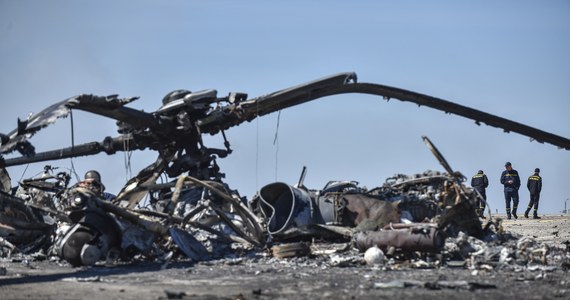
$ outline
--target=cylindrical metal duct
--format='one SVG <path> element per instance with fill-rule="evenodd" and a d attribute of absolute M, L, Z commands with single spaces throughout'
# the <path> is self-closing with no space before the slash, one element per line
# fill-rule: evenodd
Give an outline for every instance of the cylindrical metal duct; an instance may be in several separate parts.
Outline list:
<path fill-rule="evenodd" d="M 305 191 L 301 189 L 295 188 L 285 183 L 277 182 L 265 186 L 261 188 L 259 193 L 260 197 L 260 207 L 262 212 L 268 220 L 268 232 L 271 234 L 277 234 L 291 227 L 310 224 L 312 223 L 312 213 L 313 207 L 310 195 Z"/>

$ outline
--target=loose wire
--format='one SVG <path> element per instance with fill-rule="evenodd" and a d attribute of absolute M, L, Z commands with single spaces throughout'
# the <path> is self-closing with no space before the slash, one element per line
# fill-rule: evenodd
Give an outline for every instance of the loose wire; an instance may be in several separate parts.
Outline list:
<path fill-rule="evenodd" d="M 71 130 L 71 136 L 72 152 L 73 154 L 74 148 L 74 125 L 73 112 L 74 111 L 70 110 L 70 114 Z M 76 179 L 79 183 L 80 180 L 75 168 L 73 160 L 73 157 L 70 157 L 71 168 L 70 172 L 71 171 L 76 178 Z"/>
<path fill-rule="evenodd" d="M 275 168 L 274 173 L 275 171 L 274 178 L 275 176 L 274 180 L 277 181 L 278 169 L 278 162 L 279 144 L 278 135 L 280 122 L 281 110 L 279 110 L 277 120 L 276 130 L 275 132 L 273 144 L 274 145 L 276 146 L 275 155 Z"/>

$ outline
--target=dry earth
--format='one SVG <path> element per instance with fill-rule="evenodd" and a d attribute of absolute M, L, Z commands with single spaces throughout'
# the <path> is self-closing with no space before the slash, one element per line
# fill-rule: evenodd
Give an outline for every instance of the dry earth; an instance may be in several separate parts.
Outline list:
<path fill-rule="evenodd" d="M 277 259 L 262 255 L 252 257 L 216 260 L 198 263 L 184 262 L 166 264 L 154 263 L 142 263 L 105 267 L 73 268 L 67 265 L 48 261 L 22 261 L 5 259 L 0 262 L 0 298 L 5 299 L 260 299 L 413 299 L 530 299 L 570 299 L 570 277 L 567 266 L 523 265 L 512 264 L 481 268 L 468 268 L 463 266 L 434 268 L 413 268 L 404 266 L 397 268 L 374 267 L 357 263 L 330 263 L 335 260 L 328 256 L 306 257 L 290 259 Z M 523 219 L 504 221 L 504 228 L 513 233 L 534 238 L 551 246 L 565 248 L 564 242 L 570 240 L 570 216 L 548 215 L 539 220 Z M 357 261 L 362 254 L 356 254 Z"/>
<path fill-rule="evenodd" d="M 506 220 L 505 215 L 500 215 L 496 216 L 505 219 L 503 223 L 506 230 L 513 233 L 522 235 L 532 237 L 538 241 L 546 243 L 550 245 L 555 245 L 562 246 L 562 243 L 570 240 L 570 215 L 562 215 L 544 215 L 540 216 L 542 219 L 535 220 L 531 218 L 527 219 L 523 216 L 516 219 Z"/>

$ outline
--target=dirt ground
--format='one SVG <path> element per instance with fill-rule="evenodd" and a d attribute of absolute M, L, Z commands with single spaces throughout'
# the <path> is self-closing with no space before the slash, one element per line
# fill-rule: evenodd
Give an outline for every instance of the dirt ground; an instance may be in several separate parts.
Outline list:
<path fill-rule="evenodd" d="M 570 215 L 557 214 L 559 215 L 541 215 L 541 219 L 535 220 L 531 218 L 527 219 L 522 215 L 516 220 L 512 219 L 507 221 L 504 215 L 496 215 L 504 219 L 503 223 L 506 230 L 513 233 L 531 237 L 537 240 L 537 241 L 546 243 L 550 245 L 556 245 L 561 246 L 563 242 L 570 240 Z"/>
<path fill-rule="evenodd" d="M 389 268 L 362 264 L 362 253 L 356 253 L 352 256 L 324 255 L 286 259 L 278 259 L 262 253 L 245 257 L 227 258 L 205 262 L 141 263 L 110 266 L 99 265 L 85 268 L 73 268 L 66 264 L 49 261 L 6 259 L 0 260 L 0 299 L 232 299 L 386 299 L 390 298 L 443 299 L 570 299 L 570 276 L 567 265 L 487 265 L 476 268 L 460 265 L 440 267 L 393 265 Z M 570 240 L 570 215 L 546 215 L 540 220 L 527 219 L 505 220 L 504 227 L 507 231 L 529 237 L 553 247 L 566 248 L 564 242 Z"/>

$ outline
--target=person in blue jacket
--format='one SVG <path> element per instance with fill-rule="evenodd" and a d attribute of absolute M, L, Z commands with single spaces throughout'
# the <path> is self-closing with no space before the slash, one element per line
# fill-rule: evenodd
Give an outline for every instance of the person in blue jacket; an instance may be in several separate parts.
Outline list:
<path fill-rule="evenodd" d="M 519 201 L 519 196 L 518 191 L 521 184 L 519 175 L 517 171 L 512 168 L 512 164 L 509 162 L 505 162 L 505 168 L 506 170 L 501 173 L 500 183 L 504 185 L 504 193 L 505 197 L 507 218 L 511 220 L 511 211 L 513 216 L 516 220 L 518 217 L 516 213 Z M 513 203 L 512 210 L 511 209 L 511 198 Z"/>

